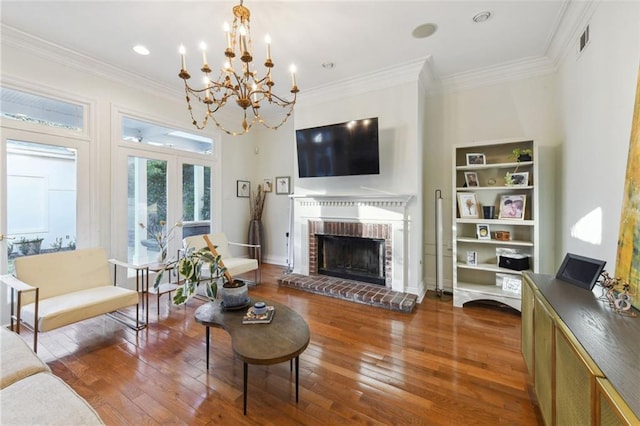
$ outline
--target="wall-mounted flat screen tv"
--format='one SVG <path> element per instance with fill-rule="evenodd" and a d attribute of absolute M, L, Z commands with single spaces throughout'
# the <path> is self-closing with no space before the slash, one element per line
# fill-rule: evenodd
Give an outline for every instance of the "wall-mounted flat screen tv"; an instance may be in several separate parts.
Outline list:
<path fill-rule="evenodd" d="M 380 173 L 379 160 L 378 125 L 378 118 L 374 117 L 318 127 L 296 130 L 296 137 L 299 177 L 321 177 L 359 175 L 371 175 Z"/>

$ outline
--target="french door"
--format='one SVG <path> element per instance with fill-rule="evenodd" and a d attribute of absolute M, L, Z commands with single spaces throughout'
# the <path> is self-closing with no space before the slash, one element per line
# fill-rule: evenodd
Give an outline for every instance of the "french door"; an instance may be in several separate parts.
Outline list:
<path fill-rule="evenodd" d="M 167 239 L 167 259 L 176 258 L 184 236 L 211 232 L 214 216 L 212 212 L 213 164 L 205 158 L 160 152 L 148 149 L 135 149 L 123 146 L 118 149 L 119 172 L 115 184 L 117 188 L 113 205 L 120 206 L 120 211 L 115 213 L 113 220 L 115 228 L 116 243 L 114 248 L 121 258 L 131 263 L 140 265 L 157 261 L 161 253 L 157 239 L 160 234 Z"/>

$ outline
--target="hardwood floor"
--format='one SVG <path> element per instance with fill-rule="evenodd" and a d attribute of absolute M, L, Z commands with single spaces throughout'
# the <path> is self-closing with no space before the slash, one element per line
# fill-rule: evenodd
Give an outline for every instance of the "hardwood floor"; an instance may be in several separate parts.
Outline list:
<path fill-rule="evenodd" d="M 336 424 L 457 425 L 536 425 L 542 423 L 528 392 L 526 371 L 520 351 L 520 316 L 514 313 L 484 306 L 453 308 L 450 297 L 428 297 L 410 314 L 395 312 L 281 287 L 275 284 L 283 269 L 264 264 L 261 286 L 250 288 L 250 296 L 267 298 L 289 305 L 307 319 L 311 332 L 311 342 L 300 358 L 300 401 L 296 404 L 293 376 L 287 363 L 270 366 L 249 366 L 248 415 L 242 416 L 242 361 L 233 357 L 229 337 L 223 329 L 212 329 L 212 353 L 210 370 L 206 371 L 204 329 L 193 320 L 193 311 L 204 301 L 194 300 L 185 307 L 169 306 L 166 294 L 161 300 L 160 317 L 156 317 L 155 299 L 151 299 L 150 326 L 137 334 L 107 317 L 100 317 L 40 335 L 39 355 L 68 383 L 95 408 L 106 423 L 112 425 L 169 424 L 215 424 L 332 425 Z"/>

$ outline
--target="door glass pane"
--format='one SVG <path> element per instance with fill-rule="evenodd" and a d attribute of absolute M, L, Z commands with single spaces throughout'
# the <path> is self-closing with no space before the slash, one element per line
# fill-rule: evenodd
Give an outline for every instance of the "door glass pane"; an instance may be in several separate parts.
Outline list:
<path fill-rule="evenodd" d="M 67 129 L 80 132 L 83 128 L 83 106 L 24 92 L 3 87 L 0 90 L 0 112 L 2 117 L 27 122 L 34 123 L 47 126 Z"/>
<path fill-rule="evenodd" d="M 128 241 L 128 261 L 137 264 L 142 264 L 155 261 L 160 253 L 160 248 L 153 235 L 161 231 L 167 219 L 167 161 L 128 156 L 128 214 L 127 219 Z"/>
<path fill-rule="evenodd" d="M 134 143 L 155 146 L 177 150 L 210 155 L 213 150 L 213 141 L 211 138 L 159 125 L 149 122 L 139 120 L 128 117 L 123 117 L 122 138 L 123 140 Z"/>
<path fill-rule="evenodd" d="M 211 178 L 211 168 L 207 166 L 188 164 L 183 164 L 182 177 L 183 199 L 183 238 L 188 236 L 206 234 L 210 233 L 211 213 L 211 190 L 210 186 Z"/>
<path fill-rule="evenodd" d="M 13 239 L 8 241 L 9 272 L 13 272 L 13 259 L 18 257 L 64 250 L 74 250 L 76 246 L 76 211 L 77 189 L 76 181 L 77 161 L 77 152 L 73 149 L 51 145 L 11 140 L 7 140 L 7 235 Z"/>

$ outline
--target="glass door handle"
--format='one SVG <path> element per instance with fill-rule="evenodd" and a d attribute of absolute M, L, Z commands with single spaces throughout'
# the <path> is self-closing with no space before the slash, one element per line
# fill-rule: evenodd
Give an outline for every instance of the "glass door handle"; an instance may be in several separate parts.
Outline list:
<path fill-rule="evenodd" d="M 0 241 L 2 241 L 6 239 L 7 240 L 12 240 L 16 238 L 14 237 L 10 237 L 5 234 L 0 233 Z"/>

